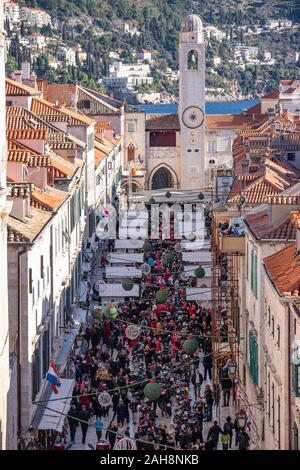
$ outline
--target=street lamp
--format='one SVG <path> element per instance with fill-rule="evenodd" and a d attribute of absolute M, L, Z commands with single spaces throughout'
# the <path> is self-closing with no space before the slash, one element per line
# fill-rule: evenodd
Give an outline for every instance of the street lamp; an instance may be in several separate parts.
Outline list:
<path fill-rule="evenodd" d="M 247 422 L 247 417 L 246 412 L 242 409 L 241 408 L 239 416 L 237 418 L 237 424 L 239 428 L 239 429 L 244 430 L 245 426 Z"/>

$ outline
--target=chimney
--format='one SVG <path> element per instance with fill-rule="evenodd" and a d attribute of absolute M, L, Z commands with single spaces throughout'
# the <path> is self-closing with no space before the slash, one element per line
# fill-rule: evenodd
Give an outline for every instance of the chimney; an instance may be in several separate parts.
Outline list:
<path fill-rule="evenodd" d="M 242 161 L 241 159 L 242 175 L 248 175 L 249 173 L 249 163 L 250 163 L 249 159 L 243 159 Z"/>
<path fill-rule="evenodd" d="M 21 68 L 22 68 L 23 79 L 24 79 L 28 80 L 30 77 L 30 63 L 28 62 L 22 62 Z"/>
<path fill-rule="evenodd" d="M 296 253 L 297 255 L 300 254 L 300 211 L 292 211 L 291 210 L 290 215 L 292 222 L 296 229 Z"/>
<path fill-rule="evenodd" d="M 12 75 L 12 79 L 18 82 L 18 83 L 22 83 L 22 70 L 15 70 Z"/>

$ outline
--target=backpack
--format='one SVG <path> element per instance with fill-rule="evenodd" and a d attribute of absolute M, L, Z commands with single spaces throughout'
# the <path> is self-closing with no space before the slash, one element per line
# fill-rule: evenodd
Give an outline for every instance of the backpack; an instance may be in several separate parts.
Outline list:
<path fill-rule="evenodd" d="M 225 432 L 230 433 L 232 431 L 232 427 L 233 427 L 231 422 L 226 422 L 224 426 L 224 430 Z"/>

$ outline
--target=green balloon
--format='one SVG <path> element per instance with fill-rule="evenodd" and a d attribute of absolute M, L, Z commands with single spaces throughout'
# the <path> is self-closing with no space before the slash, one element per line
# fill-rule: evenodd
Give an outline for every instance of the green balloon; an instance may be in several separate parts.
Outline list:
<path fill-rule="evenodd" d="M 149 200 L 149 204 L 154 204 L 156 202 L 154 198 L 155 197 L 151 197 Z"/>
<path fill-rule="evenodd" d="M 203 200 L 204 198 L 204 194 L 203 193 L 199 193 L 198 198 L 199 200 Z"/>
<path fill-rule="evenodd" d="M 160 290 L 156 292 L 156 298 L 157 302 L 161 304 L 165 303 L 168 297 L 168 292 L 165 290 Z"/>
<path fill-rule="evenodd" d="M 152 246 L 150 242 L 145 242 L 143 246 L 143 251 L 145 252 L 149 252 L 150 250 L 151 252 Z"/>
<path fill-rule="evenodd" d="M 150 382 L 148 383 L 147 383 L 143 390 L 145 397 L 153 401 L 157 400 L 160 396 L 161 394 L 161 387 L 158 383 L 154 382 Z"/>
<path fill-rule="evenodd" d="M 111 306 L 113 307 L 107 307 L 105 313 L 112 319 L 114 319 L 118 317 L 119 313 L 117 309 L 118 308 Z"/>
<path fill-rule="evenodd" d="M 197 351 L 198 347 L 198 343 L 193 339 L 189 339 L 185 341 L 183 345 L 183 349 L 186 354 L 191 355 L 195 353 Z"/>
<path fill-rule="evenodd" d="M 129 279 L 127 279 L 122 282 L 122 286 L 124 290 L 129 291 L 133 289 L 134 285 L 133 281 Z"/>
<path fill-rule="evenodd" d="M 171 194 L 168 190 L 165 194 L 166 199 L 167 198 L 171 198 L 172 195 Z"/>
<path fill-rule="evenodd" d="M 163 259 L 163 263 L 167 265 L 171 265 L 173 263 L 174 259 L 173 255 L 171 254 L 166 254 L 164 258 Z"/>
<path fill-rule="evenodd" d="M 195 269 L 195 276 L 198 278 L 203 278 L 205 275 L 205 270 L 201 267 L 199 267 Z"/>

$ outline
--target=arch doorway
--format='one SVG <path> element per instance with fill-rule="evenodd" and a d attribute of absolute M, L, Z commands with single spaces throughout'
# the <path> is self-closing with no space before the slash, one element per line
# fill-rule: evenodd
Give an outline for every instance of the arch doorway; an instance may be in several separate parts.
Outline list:
<path fill-rule="evenodd" d="M 173 188 L 174 186 L 174 182 L 173 177 L 170 171 L 165 167 L 160 167 L 154 174 L 152 180 L 151 189 L 155 190 L 160 189 Z"/>

